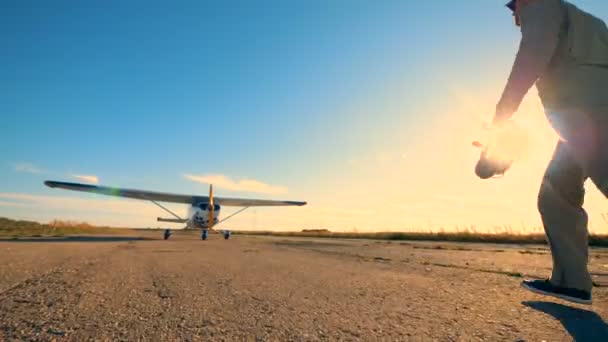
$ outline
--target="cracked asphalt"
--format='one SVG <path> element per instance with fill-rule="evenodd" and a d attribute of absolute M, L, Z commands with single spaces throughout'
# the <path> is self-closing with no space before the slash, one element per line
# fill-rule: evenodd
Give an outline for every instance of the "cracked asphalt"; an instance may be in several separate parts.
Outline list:
<path fill-rule="evenodd" d="M 549 275 L 551 258 L 544 246 L 508 246 L 498 245 L 261 237 L 233 235 L 229 242 L 214 234 L 209 241 L 201 241 L 195 233 L 177 233 L 168 241 L 161 240 L 161 232 L 142 232 L 139 239 L 123 236 L 117 237 L 49 238 L 0 241 L 0 340 L 15 341 L 157 340 L 212 341 L 332 341 L 409 340 L 462 341 L 608 341 L 608 249 L 593 249 L 589 263 L 596 283 L 593 306 L 577 305 L 528 293 L 518 286 L 523 277 L 545 277 Z"/>

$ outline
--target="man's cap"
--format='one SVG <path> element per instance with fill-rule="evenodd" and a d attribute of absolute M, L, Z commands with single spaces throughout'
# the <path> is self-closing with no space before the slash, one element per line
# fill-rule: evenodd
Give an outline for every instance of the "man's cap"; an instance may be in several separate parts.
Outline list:
<path fill-rule="evenodd" d="M 505 6 L 511 10 L 511 11 L 515 12 L 516 6 L 516 0 L 512 0 L 508 2 Z"/>

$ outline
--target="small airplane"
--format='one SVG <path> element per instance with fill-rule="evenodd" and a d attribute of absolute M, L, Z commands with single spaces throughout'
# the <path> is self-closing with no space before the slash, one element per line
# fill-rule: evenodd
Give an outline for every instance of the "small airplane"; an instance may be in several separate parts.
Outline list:
<path fill-rule="evenodd" d="M 209 188 L 209 196 L 186 195 L 131 189 L 58 181 L 45 181 L 44 184 L 49 187 L 77 191 L 87 192 L 111 196 L 116 196 L 150 201 L 173 216 L 175 218 L 156 218 L 159 222 L 182 223 L 187 224 L 183 229 L 202 229 L 201 240 L 207 240 L 210 231 L 216 231 L 213 227 L 219 224 L 251 207 L 268 206 L 302 206 L 308 204 L 305 202 L 272 200 L 214 197 L 212 184 Z M 184 203 L 191 205 L 187 218 L 182 218 L 158 202 Z M 219 221 L 219 214 L 222 206 L 234 206 L 243 208 Z M 219 231 L 227 241 L 230 237 L 230 230 Z M 171 229 L 165 229 L 163 237 L 166 241 L 171 235 Z"/>

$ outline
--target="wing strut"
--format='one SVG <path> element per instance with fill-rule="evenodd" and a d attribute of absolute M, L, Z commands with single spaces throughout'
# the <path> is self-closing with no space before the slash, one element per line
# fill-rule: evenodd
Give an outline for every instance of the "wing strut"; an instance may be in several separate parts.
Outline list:
<path fill-rule="evenodd" d="M 179 220 L 184 221 L 184 219 L 183 219 L 173 212 L 167 208 L 163 206 L 157 202 L 153 200 L 150 200 L 150 201 L 158 206 L 175 217 Z"/>
<path fill-rule="evenodd" d="M 222 220 L 217 223 L 218 224 L 219 224 L 238 214 L 249 208 L 250 207 L 245 207 L 232 214 L 228 216 Z"/>

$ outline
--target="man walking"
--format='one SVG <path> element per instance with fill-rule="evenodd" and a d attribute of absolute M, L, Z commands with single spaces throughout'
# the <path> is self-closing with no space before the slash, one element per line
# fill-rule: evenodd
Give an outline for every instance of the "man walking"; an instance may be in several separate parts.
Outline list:
<path fill-rule="evenodd" d="M 604 22 L 564 0 L 512 0 L 506 6 L 512 10 L 516 23 L 521 29 L 522 36 L 518 52 L 505 88 L 496 108 L 493 125 L 500 127 L 516 112 L 523 98 L 532 86 L 536 84 L 547 118 L 560 137 L 552 159 L 543 178 L 538 197 L 538 206 L 553 259 L 553 270 L 550 280 L 526 280 L 521 283 L 523 287 L 537 293 L 548 295 L 583 304 L 591 304 L 592 280 L 587 268 L 588 258 L 588 245 L 587 214 L 583 208 L 584 182 L 589 177 L 603 194 L 608 198 L 608 30 Z"/>

